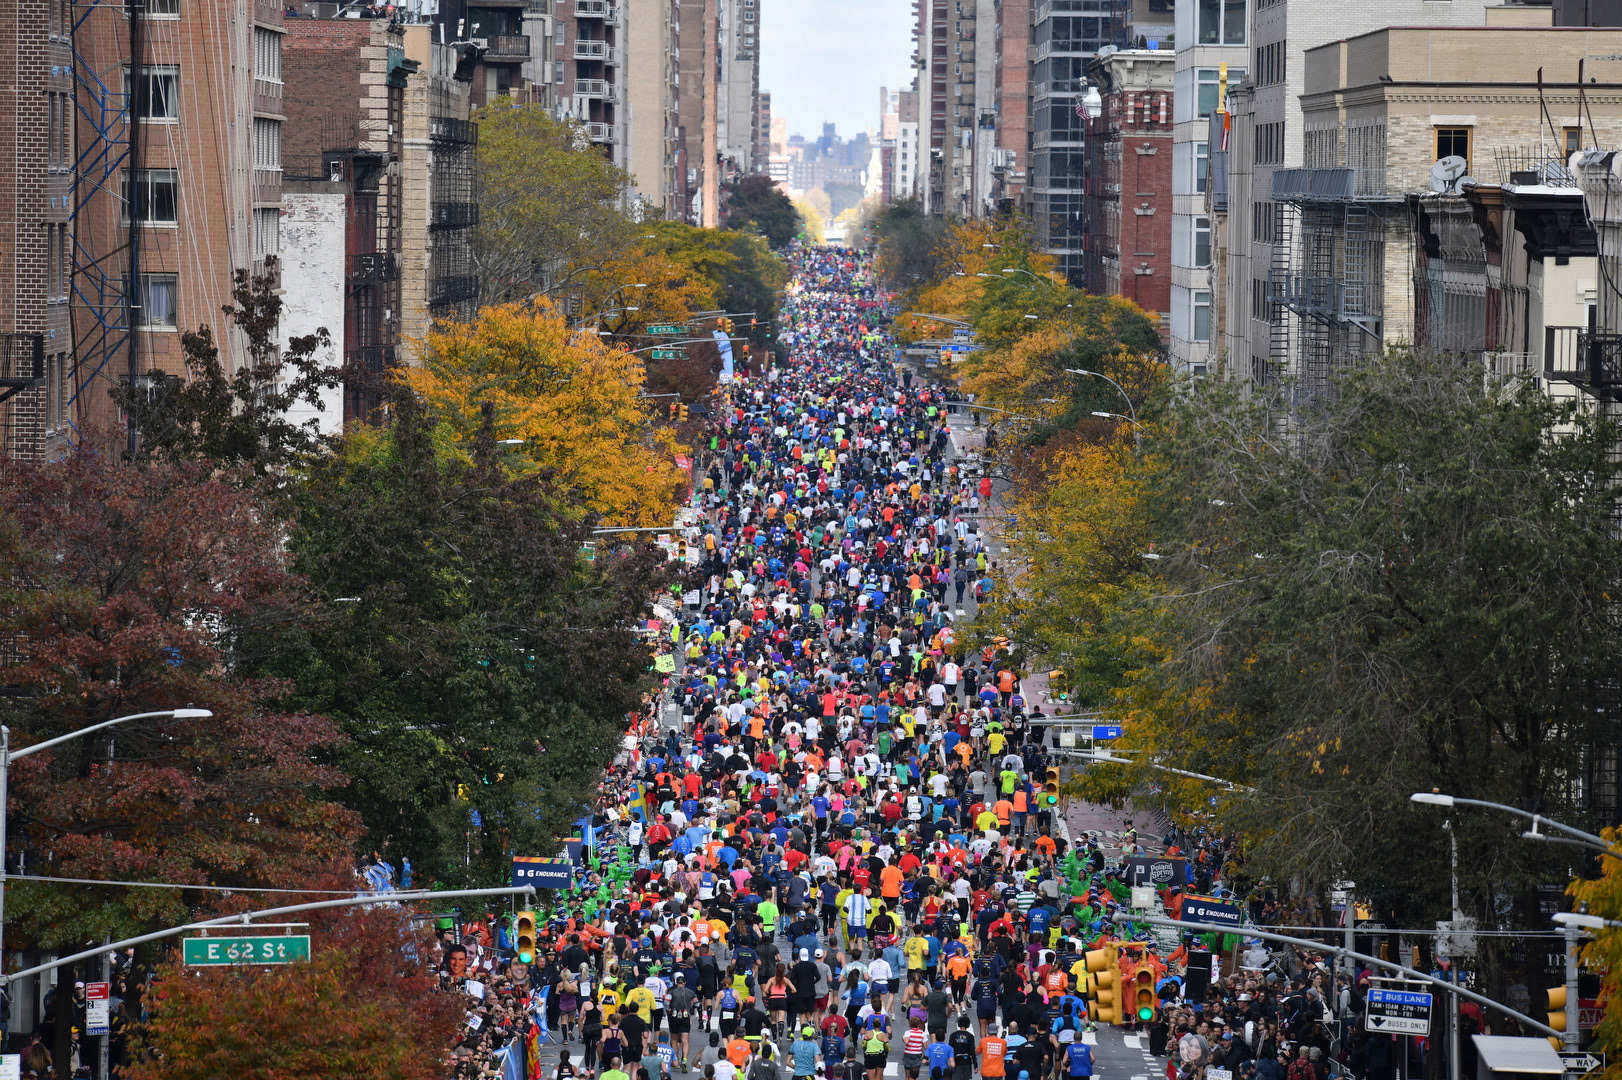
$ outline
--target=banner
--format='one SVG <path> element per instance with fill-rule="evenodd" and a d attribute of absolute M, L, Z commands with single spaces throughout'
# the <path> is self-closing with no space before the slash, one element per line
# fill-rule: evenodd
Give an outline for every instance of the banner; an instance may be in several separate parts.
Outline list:
<path fill-rule="evenodd" d="M 712 334 L 722 358 L 722 369 L 719 379 L 720 384 L 726 384 L 732 382 L 734 378 L 734 364 L 733 353 L 729 335 L 720 329 L 715 329 Z"/>
<path fill-rule="evenodd" d="M 1165 857 L 1131 856 L 1125 860 L 1124 868 L 1127 885 L 1150 885 L 1158 889 L 1165 889 L 1175 885 L 1184 885 L 1187 880 L 1186 860 L 1181 857 Z"/>
<path fill-rule="evenodd" d="M 548 859 L 536 857 L 513 856 L 513 887 L 529 885 L 539 888 L 552 888 L 567 889 L 571 886 L 574 863 L 568 859 Z"/>
<path fill-rule="evenodd" d="M 1238 930 L 1241 926 L 1241 910 L 1238 904 L 1204 896 L 1186 895 L 1183 901 L 1179 918 L 1183 921 L 1211 924 Z"/>

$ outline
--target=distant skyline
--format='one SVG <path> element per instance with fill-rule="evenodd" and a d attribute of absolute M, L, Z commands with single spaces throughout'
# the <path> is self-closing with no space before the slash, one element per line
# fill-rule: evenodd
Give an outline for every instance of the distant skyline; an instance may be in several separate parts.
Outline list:
<path fill-rule="evenodd" d="M 836 124 L 838 133 L 847 140 L 879 123 L 878 91 L 881 86 L 896 88 L 910 85 L 913 13 L 910 0 L 761 0 L 761 90 L 771 94 L 773 115 L 786 119 L 789 133 L 816 139 L 826 121 Z"/>

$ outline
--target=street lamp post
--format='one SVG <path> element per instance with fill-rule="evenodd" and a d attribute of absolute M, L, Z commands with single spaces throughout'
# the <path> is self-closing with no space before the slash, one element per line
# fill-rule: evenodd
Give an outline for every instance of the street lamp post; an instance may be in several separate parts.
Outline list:
<path fill-rule="evenodd" d="M 1091 415 L 1095 417 L 1119 419 L 1130 423 L 1133 427 L 1135 448 L 1141 449 L 1141 433 L 1140 426 L 1136 420 L 1126 415 L 1107 411 L 1092 411 Z"/>
<path fill-rule="evenodd" d="M 1074 375 L 1095 377 L 1103 379 L 1108 382 L 1120 392 L 1128 407 L 1131 421 L 1136 425 L 1135 407 L 1130 396 L 1116 380 L 1102 373 L 1086 369 L 1064 369 L 1065 372 Z"/>
<path fill-rule="evenodd" d="M 4 898 L 7 873 L 5 859 L 9 771 L 12 762 L 85 736 L 93 734 L 125 722 L 156 717 L 170 717 L 174 719 L 206 719 L 214 716 L 210 709 L 182 708 L 141 713 L 119 717 L 86 727 L 24 748 L 15 752 L 10 749 L 10 728 L 0 724 L 0 979 L 4 976 Z"/>

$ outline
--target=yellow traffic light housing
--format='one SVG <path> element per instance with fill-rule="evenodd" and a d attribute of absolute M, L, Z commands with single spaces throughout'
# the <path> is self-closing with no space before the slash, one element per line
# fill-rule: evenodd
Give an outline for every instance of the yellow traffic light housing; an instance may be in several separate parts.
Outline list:
<path fill-rule="evenodd" d="M 679 420 L 683 423 L 687 422 L 689 418 L 689 410 L 687 404 L 681 404 L 679 407 Z"/>
<path fill-rule="evenodd" d="M 1119 957 L 1117 949 L 1112 945 L 1102 949 L 1089 951 L 1084 955 L 1086 970 L 1092 975 L 1093 999 L 1089 1010 L 1092 1020 L 1101 1023 L 1116 1024 L 1122 1021 L 1121 974 L 1118 967 Z"/>
<path fill-rule="evenodd" d="M 524 910 L 517 913 L 514 919 L 514 941 L 518 961 L 527 964 L 534 964 L 537 953 L 537 943 L 536 930 L 537 926 L 536 913 L 531 910 Z"/>
<path fill-rule="evenodd" d="M 1158 999 L 1154 984 L 1154 972 L 1146 967 L 1136 971 L 1133 977 L 1133 1006 L 1135 1019 L 1144 1023 L 1153 1023 L 1158 1013 Z"/>
<path fill-rule="evenodd" d="M 1567 1030 L 1566 1020 L 1567 988 L 1563 985 L 1551 987 L 1547 990 L 1548 1009 L 1547 1016 L 1548 1026 L 1562 1033 Z M 1558 1050 L 1564 1049 L 1563 1040 L 1550 1036 L 1548 1042 Z"/>

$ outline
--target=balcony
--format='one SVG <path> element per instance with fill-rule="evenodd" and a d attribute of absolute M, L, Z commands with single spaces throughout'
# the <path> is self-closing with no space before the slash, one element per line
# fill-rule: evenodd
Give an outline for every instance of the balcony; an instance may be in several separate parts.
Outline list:
<path fill-rule="evenodd" d="M 460 275 L 434 278 L 431 284 L 428 304 L 434 308 L 444 307 L 474 298 L 478 292 L 478 278 L 474 275 Z"/>
<path fill-rule="evenodd" d="M 575 83 L 575 96 L 610 101 L 617 100 L 617 94 L 614 86 L 610 81 L 599 79 L 577 79 Z"/>
<path fill-rule="evenodd" d="M 531 58 L 531 38 L 526 35 L 502 35 L 488 38 L 487 52 L 484 59 L 488 62 L 525 62 Z"/>
<path fill-rule="evenodd" d="M 1604 401 L 1622 401 L 1622 334 L 1608 333 L 1576 326 L 1549 326 L 1545 328 L 1544 371 L 1548 378 L 1567 382 Z"/>
<path fill-rule="evenodd" d="M 462 202 L 437 201 L 432 204 L 431 220 L 429 227 L 433 231 L 464 229 L 476 225 L 479 220 L 479 208 L 476 203 Z"/>
<path fill-rule="evenodd" d="M 383 283 L 396 279 L 399 275 L 398 262 L 392 254 L 384 252 L 355 254 L 351 282 L 357 287 Z"/>
<path fill-rule="evenodd" d="M 607 17 L 610 11 L 608 0 L 574 0 L 574 13 L 577 18 L 590 18 L 603 19 Z"/>
<path fill-rule="evenodd" d="M 430 137 L 434 142 L 442 144 L 477 145 L 478 123 L 450 117 L 431 117 L 429 123 Z"/>
<path fill-rule="evenodd" d="M 612 60 L 613 49 L 603 40 L 577 39 L 574 44 L 573 58 L 577 60 L 596 60 L 608 62 Z"/>
<path fill-rule="evenodd" d="M 615 142 L 614 130 L 612 126 L 606 123 L 596 122 L 586 122 L 582 126 L 589 141 L 596 143 L 611 144 Z"/>

